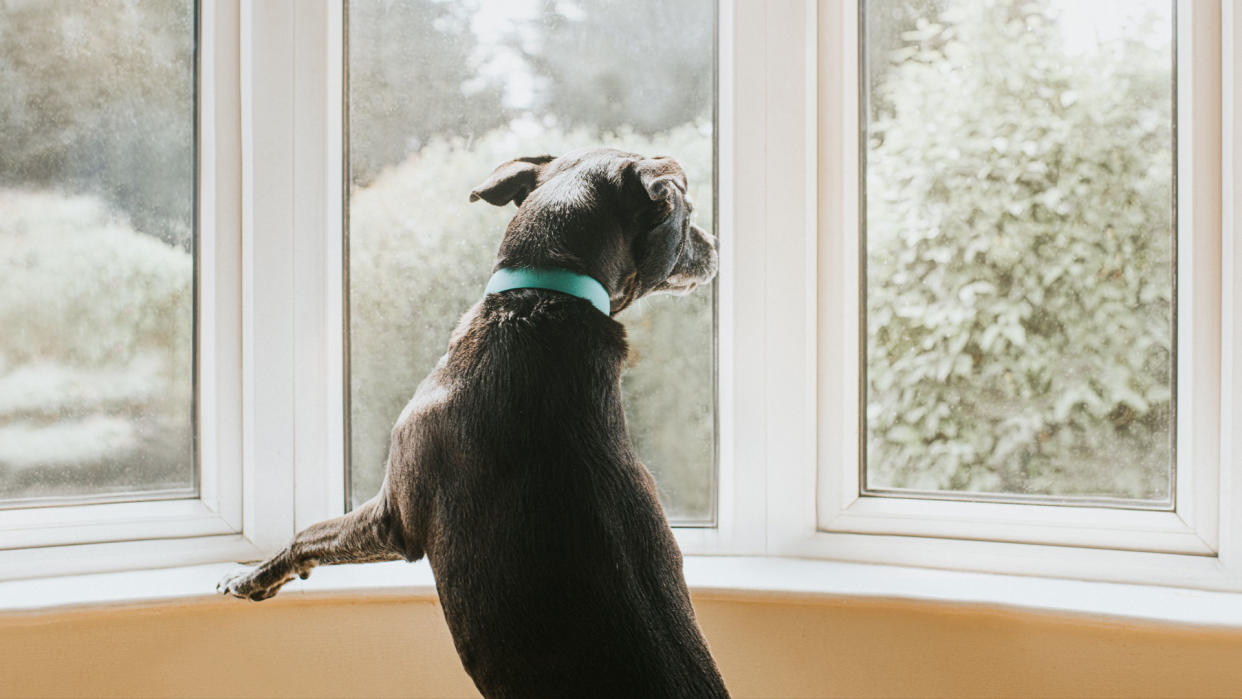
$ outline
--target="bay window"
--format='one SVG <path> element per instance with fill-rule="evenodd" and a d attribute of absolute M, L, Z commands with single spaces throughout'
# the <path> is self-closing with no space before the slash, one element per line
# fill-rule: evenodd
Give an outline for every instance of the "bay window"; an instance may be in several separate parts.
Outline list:
<path fill-rule="evenodd" d="M 655 3 L 212 0 L 133 3 L 91 5 L 137 39 L 118 47 L 81 34 L 85 5 L 0 3 L 4 36 L 39 11 L 57 21 L 28 52 L 0 56 L 47 95 L 9 93 L 6 120 L 55 103 L 61 118 L 36 122 L 60 151 L 28 152 L 4 130 L 0 233 L 0 578 L 20 578 L 258 558 L 280 546 L 298 529 L 362 503 L 379 487 L 390 426 L 485 283 L 510 210 L 467 203 L 467 193 L 504 159 L 600 144 L 678 158 L 688 172 L 699 224 L 720 234 L 722 271 L 715 285 L 684 298 L 652 298 L 621 314 L 633 346 L 623 382 L 630 431 L 688 556 L 791 557 L 1231 590 L 1242 589 L 1232 511 L 1238 498 L 1238 249 L 1233 239 L 1235 18 L 1230 3 L 905 0 Z M 71 80 L 73 61 L 97 55 L 116 67 L 114 83 Z"/>

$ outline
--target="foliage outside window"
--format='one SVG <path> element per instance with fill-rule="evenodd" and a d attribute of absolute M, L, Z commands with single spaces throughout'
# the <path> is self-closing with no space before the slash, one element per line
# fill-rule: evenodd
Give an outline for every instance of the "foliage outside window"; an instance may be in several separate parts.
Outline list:
<path fill-rule="evenodd" d="M 44 2 L 0 2 L 0 233 L 0 505 L 68 498 L 136 498 L 193 494 L 193 315 L 195 4 L 192 0 L 154 0 L 149 2 L 52 0 Z"/>
<path fill-rule="evenodd" d="M 1153 504 L 1170 504 L 1173 433 L 1173 265 L 1174 261 L 1172 11 L 1169 2 L 1103 3 L 951 0 L 918 3 L 872 0 L 866 3 L 866 36 L 886 51 L 869 50 L 866 162 L 866 483 L 868 488 L 1121 498 Z M 896 42 L 893 22 L 905 24 Z"/>

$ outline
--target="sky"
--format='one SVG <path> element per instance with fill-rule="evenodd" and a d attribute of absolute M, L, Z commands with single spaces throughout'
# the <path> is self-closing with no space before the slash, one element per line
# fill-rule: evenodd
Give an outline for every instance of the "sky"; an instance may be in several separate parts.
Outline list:
<path fill-rule="evenodd" d="M 1100 43 L 1117 39 L 1132 31 L 1144 16 L 1149 15 L 1157 19 L 1155 40 L 1163 44 L 1172 36 L 1172 0 L 1048 0 L 1061 16 L 1060 28 L 1070 51 L 1094 52 Z M 479 39 L 480 53 L 477 57 L 481 81 L 496 78 L 505 87 L 505 105 L 518 110 L 530 107 L 534 94 L 533 77 L 515 51 L 502 46 L 501 39 L 516 21 L 527 20 L 537 16 L 542 0 L 479 0 L 479 9 L 472 21 L 472 29 Z M 568 15 L 580 12 L 579 5 L 562 1 L 556 9 Z M 594 2 L 610 0 L 587 0 L 580 5 L 588 7 Z M 956 0 L 960 2 L 976 2 L 980 0 Z"/>
<path fill-rule="evenodd" d="M 510 49 L 500 47 L 502 38 L 515 21 L 526 20 L 537 16 L 539 0 L 479 0 L 480 11 L 476 13 L 472 21 L 472 29 L 478 39 L 483 54 L 479 72 L 482 80 L 498 77 L 500 84 L 505 86 L 505 104 L 511 108 L 522 109 L 529 107 L 534 97 L 534 86 L 532 76 L 519 56 Z"/>
<path fill-rule="evenodd" d="M 1172 36 L 1173 3 L 1169 0 L 1051 0 L 1051 5 L 1061 12 L 1060 28 L 1070 50 L 1091 51 L 1100 43 L 1120 38 L 1133 31 L 1135 27 L 1147 14 L 1157 20 L 1156 31 L 1160 44 L 1168 43 Z"/>

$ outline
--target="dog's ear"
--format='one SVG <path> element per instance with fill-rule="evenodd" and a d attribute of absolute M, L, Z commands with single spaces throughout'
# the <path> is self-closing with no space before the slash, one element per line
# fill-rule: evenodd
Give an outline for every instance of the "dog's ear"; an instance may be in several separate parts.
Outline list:
<path fill-rule="evenodd" d="M 670 158 L 656 158 L 639 161 L 633 165 L 634 172 L 648 200 L 650 209 L 643 218 L 654 222 L 654 226 L 642 233 L 635 239 L 633 251 L 640 293 L 645 293 L 663 283 L 672 272 L 681 253 L 688 214 L 685 196 L 685 179 L 679 165 Z"/>
<path fill-rule="evenodd" d="M 514 159 L 498 166 L 484 182 L 472 190 L 469 197 L 470 203 L 482 199 L 493 205 L 502 206 L 512 201 L 519 206 L 537 185 L 538 176 L 544 165 L 556 158 L 554 156 L 544 155 Z"/>

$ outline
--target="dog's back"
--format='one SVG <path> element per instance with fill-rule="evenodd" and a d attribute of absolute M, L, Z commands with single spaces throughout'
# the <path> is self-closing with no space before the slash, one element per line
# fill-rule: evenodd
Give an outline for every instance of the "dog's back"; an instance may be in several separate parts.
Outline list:
<path fill-rule="evenodd" d="M 436 492 L 423 495 L 430 503 L 425 550 L 433 566 L 445 615 L 466 668 L 487 696 L 727 696 L 723 683 L 696 624 L 682 574 L 680 553 L 661 511 L 649 473 L 636 459 L 625 431 L 618 378 L 626 350 L 623 327 L 579 299 L 545 291 L 523 290 L 486 298 L 456 338 L 444 365 L 428 381 L 453 381 L 450 397 L 436 408 L 441 444 L 427 446 L 438 455 L 428 463 Z"/>

